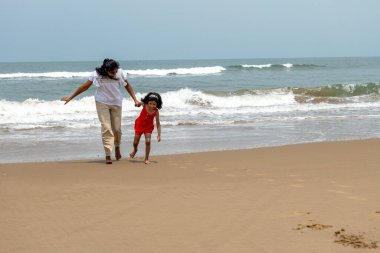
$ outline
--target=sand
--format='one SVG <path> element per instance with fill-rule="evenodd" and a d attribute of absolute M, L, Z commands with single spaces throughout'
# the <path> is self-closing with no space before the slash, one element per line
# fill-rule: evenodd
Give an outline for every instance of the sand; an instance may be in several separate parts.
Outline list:
<path fill-rule="evenodd" d="M 140 157 L 132 161 L 126 158 L 111 165 L 105 165 L 103 161 L 73 161 L 38 163 L 0 164 L 0 252 L 134 252 L 208 252 L 251 252 L 295 253 L 300 252 L 380 252 L 380 139 L 369 140 L 315 143 L 256 149 L 162 156 L 152 156 L 150 165 L 145 165 Z"/>

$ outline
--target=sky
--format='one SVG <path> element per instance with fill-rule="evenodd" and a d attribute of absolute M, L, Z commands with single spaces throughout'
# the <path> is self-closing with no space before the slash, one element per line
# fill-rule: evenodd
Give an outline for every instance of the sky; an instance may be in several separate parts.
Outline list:
<path fill-rule="evenodd" d="M 194 59 L 276 58 L 321 57 L 380 56 L 380 1 L 376 0 L 238 0 L 231 1 L 223 0 L 194 0 L 188 1 L 172 0 L 36 0 L 1 0 L 0 29 L 1 33 L 0 46 L 0 62 L 37 61 L 82 61 L 103 59 L 107 57 L 122 60 Z"/>

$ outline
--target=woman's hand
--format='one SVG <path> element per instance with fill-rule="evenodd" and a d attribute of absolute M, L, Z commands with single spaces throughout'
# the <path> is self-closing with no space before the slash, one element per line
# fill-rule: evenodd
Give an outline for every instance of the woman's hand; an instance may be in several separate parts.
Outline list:
<path fill-rule="evenodd" d="M 157 140 L 159 143 L 161 139 L 160 135 L 157 135 Z"/>
<path fill-rule="evenodd" d="M 71 98 L 69 97 L 65 97 L 61 98 L 61 101 L 65 101 L 64 105 L 68 103 L 70 100 L 71 102 Z"/>
<path fill-rule="evenodd" d="M 85 91 L 91 86 L 93 82 L 90 80 L 88 80 L 79 87 L 78 88 L 71 96 L 72 97 L 65 97 L 61 98 L 61 101 L 65 101 L 64 105 L 65 104 L 66 104 L 74 98 L 80 94 Z"/>
<path fill-rule="evenodd" d="M 140 101 L 135 101 L 135 107 L 140 107 L 142 104 Z"/>

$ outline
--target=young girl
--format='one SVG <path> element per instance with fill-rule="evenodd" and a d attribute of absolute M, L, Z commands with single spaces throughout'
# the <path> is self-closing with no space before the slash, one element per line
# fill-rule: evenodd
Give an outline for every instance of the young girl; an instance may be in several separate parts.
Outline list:
<path fill-rule="evenodd" d="M 154 118 L 156 118 L 157 133 L 157 139 L 159 143 L 161 136 L 161 129 L 159 117 L 159 110 L 162 106 L 162 100 L 159 94 L 154 92 L 150 92 L 142 99 L 143 107 L 141 112 L 139 116 L 136 120 L 134 129 L 135 131 L 135 135 L 133 145 L 133 150 L 130 154 L 131 159 L 132 157 L 133 159 L 137 151 L 138 146 L 142 133 L 145 137 L 146 146 L 145 159 L 145 164 L 149 164 L 149 155 L 150 151 L 151 135 L 154 129 Z"/>

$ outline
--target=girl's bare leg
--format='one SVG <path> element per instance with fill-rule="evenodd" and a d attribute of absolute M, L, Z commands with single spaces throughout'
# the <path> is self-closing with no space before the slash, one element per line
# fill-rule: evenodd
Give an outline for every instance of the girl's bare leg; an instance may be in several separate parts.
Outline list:
<path fill-rule="evenodd" d="M 149 158 L 151 143 L 151 134 L 145 134 L 146 152 L 145 150 L 145 164 L 149 164 L 150 162 L 149 163 Z"/>
<path fill-rule="evenodd" d="M 133 158 L 134 158 L 136 153 L 137 153 L 139 141 L 140 141 L 141 135 L 137 135 L 135 134 L 133 145 L 133 149 L 134 148 L 132 152 L 130 153 L 130 157 Z"/>

